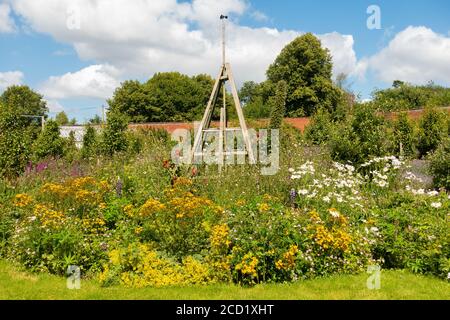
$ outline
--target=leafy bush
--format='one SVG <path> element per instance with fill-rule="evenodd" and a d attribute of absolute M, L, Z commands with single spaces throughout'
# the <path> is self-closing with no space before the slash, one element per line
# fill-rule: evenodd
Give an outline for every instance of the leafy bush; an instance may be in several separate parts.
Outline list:
<path fill-rule="evenodd" d="M 1 109 L 0 105 L 0 177 L 15 178 L 23 172 L 30 157 L 31 142 L 31 138 L 22 118 L 15 114 Z"/>
<path fill-rule="evenodd" d="M 86 131 L 83 137 L 83 142 L 81 150 L 81 157 L 84 159 L 88 159 L 93 157 L 97 154 L 98 148 L 98 139 L 96 131 L 92 126 L 89 125 L 86 127 Z"/>
<path fill-rule="evenodd" d="M 64 156 L 64 149 L 65 141 L 60 135 L 59 126 L 54 120 L 50 120 L 46 122 L 44 129 L 38 137 L 33 146 L 35 162 L 45 158 L 50 157 L 56 158 Z"/>
<path fill-rule="evenodd" d="M 433 177 L 433 183 L 436 188 L 445 188 L 450 191 L 450 137 L 442 141 L 440 145 L 435 152 L 431 155 L 430 160 L 430 171 Z"/>
<path fill-rule="evenodd" d="M 361 163 L 372 157 L 382 156 L 386 154 L 387 144 L 384 138 L 386 130 L 384 126 L 384 121 L 382 117 L 376 114 L 374 110 L 369 105 L 355 105 L 353 115 L 346 121 L 336 126 L 330 142 L 331 154 L 334 160 L 346 162 L 347 161 L 357 164 Z"/>
<path fill-rule="evenodd" d="M 270 121 L 270 128 L 276 129 L 280 128 L 284 118 L 286 110 L 286 106 L 287 86 L 286 81 L 281 80 L 277 83 L 275 95 L 272 101 L 272 109 Z"/>
<path fill-rule="evenodd" d="M 109 263 L 104 266 L 104 270 L 99 277 L 101 283 L 105 286 L 121 283 L 126 286 L 133 287 L 139 287 L 152 286 L 157 287 L 179 285 L 194 285 L 205 284 L 215 281 L 211 275 L 209 266 L 201 261 L 189 256 L 180 263 L 156 251 L 150 246 L 144 244 L 132 243 L 128 247 L 112 250 L 109 254 Z"/>
<path fill-rule="evenodd" d="M 414 127 L 408 117 L 407 113 L 402 112 L 395 121 L 393 125 L 393 150 L 394 154 L 398 155 L 402 155 L 409 156 L 413 155 L 415 151 L 415 140 Z"/>
<path fill-rule="evenodd" d="M 437 197 L 426 195 L 419 196 L 406 195 L 402 197 L 393 197 L 382 207 L 375 209 L 376 214 L 374 218 L 379 229 L 382 241 L 378 242 L 373 249 L 375 256 L 382 259 L 384 267 L 407 269 L 417 273 L 427 273 L 445 277 L 448 271 L 444 270 L 443 262 L 450 258 L 450 242 L 448 215 L 450 202 L 445 194 Z"/>
<path fill-rule="evenodd" d="M 326 143 L 330 139 L 331 133 L 333 129 L 333 125 L 330 113 L 326 110 L 320 107 L 316 112 L 311 118 L 311 121 L 305 129 L 305 136 L 307 140 L 315 144 L 321 144 Z"/>
<path fill-rule="evenodd" d="M 128 120 L 126 115 L 119 112 L 115 110 L 110 110 L 108 113 L 107 124 L 105 128 L 102 133 L 102 149 L 105 154 L 110 156 L 117 152 L 125 151 L 127 148 L 127 141 L 125 132 L 126 132 L 128 124 Z"/>
<path fill-rule="evenodd" d="M 417 147 L 421 156 L 424 156 L 429 153 L 435 151 L 441 141 L 445 136 L 446 131 L 447 131 L 445 119 L 445 113 L 436 109 L 436 108 L 431 107 L 426 108 L 420 121 L 419 128 L 419 132 L 418 143 Z"/>

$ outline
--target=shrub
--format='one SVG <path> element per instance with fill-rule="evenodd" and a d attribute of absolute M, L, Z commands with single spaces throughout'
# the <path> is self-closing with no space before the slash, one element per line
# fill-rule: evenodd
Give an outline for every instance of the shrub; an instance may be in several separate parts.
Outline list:
<path fill-rule="evenodd" d="M 23 172 L 30 157 L 31 141 L 30 135 L 23 122 L 23 118 L 21 118 L 17 115 L 7 111 L 3 110 L 0 113 L 0 177 L 15 178 Z"/>
<path fill-rule="evenodd" d="M 195 191 L 191 188 L 192 182 L 184 177 L 176 179 L 173 187 L 166 190 L 163 201 L 153 198 L 146 199 L 146 202 L 132 213 L 132 217 L 134 217 L 142 228 L 141 238 L 145 241 L 153 241 L 157 243 L 160 248 L 174 256 L 180 260 L 184 257 L 188 255 L 205 253 L 208 246 L 209 235 L 206 226 L 211 225 L 217 220 L 223 209 L 217 206 L 210 200 L 202 196 L 195 195 Z"/>
<path fill-rule="evenodd" d="M 311 118 L 311 121 L 305 129 L 305 136 L 307 140 L 315 144 L 320 144 L 328 142 L 330 138 L 333 125 L 330 113 L 326 109 L 320 108 L 316 112 Z"/>
<path fill-rule="evenodd" d="M 398 155 L 402 155 L 410 156 L 414 154 L 415 150 L 415 142 L 414 127 L 408 117 L 407 113 L 403 112 L 400 113 L 393 126 L 393 148 L 394 154 Z"/>
<path fill-rule="evenodd" d="M 441 140 L 445 137 L 445 133 L 447 130 L 445 120 L 445 114 L 437 109 L 432 107 L 426 108 L 420 121 L 419 128 L 419 132 L 418 143 L 417 147 L 421 156 L 423 157 L 430 152 L 433 152 L 438 146 Z"/>
<path fill-rule="evenodd" d="M 96 131 L 92 126 L 88 125 L 86 128 L 86 131 L 83 137 L 83 142 L 81 150 L 81 156 L 83 159 L 87 159 L 93 157 L 97 154 L 98 148 L 98 140 Z"/>
<path fill-rule="evenodd" d="M 380 232 L 382 240 L 376 243 L 373 250 L 376 257 L 382 259 L 384 268 L 395 268 L 408 269 L 416 273 L 428 273 L 447 278 L 444 261 L 450 259 L 450 237 L 448 231 L 448 213 L 450 203 L 445 193 L 439 196 L 431 196 L 426 194 L 421 196 L 416 196 L 392 197 L 385 205 L 375 209 L 375 220 Z"/>
<path fill-rule="evenodd" d="M 149 286 L 158 287 L 179 285 L 197 285 L 211 283 L 213 279 L 210 274 L 209 266 L 201 261 L 190 256 L 185 258 L 180 263 L 156 251 L 150 246 L 144 244 L 132 243 L 128 247 L 116 249 L 109 252 L 109 263 L 105 264 L 103 272 L 99 275 L 99 279 L 103 286 L 107 286 L 119 283 L 129 287 L 144 287 Z"/>
<path fill-rule="evenodd" d="M 107 124 L 102 134 L 102 149 L 105 154 L 110 156 L 117 152 L 125 151 L 127 148 L 127 141 L 125 133 L 127 129 L 128 123 L 127 116 L 119 112 L 111 109 L 108 113 Z"/>
<path fill-rule="evenodd" d="M 270 121 L 270 128 L 275 129 L 280 129 L 286 110 L 287 82 L 281 79 L 277 84 L 275 95 L 272 101 L 272 109 Z"/>
<path fill-rule="evenodd" d="M 56 158 L 64 156 L 64 149 L 65 141 L 60 135 L 59 127 L 57 123 L 52 120 L 48 120 L 44 128 L 44 129 L 38 137 L 33 146 L 35 162 L 45 158 L 50 157 Z"/>
<path fill-rule="evenodd" d="M 444 188 L 450 191 L 450 137 L 442 141 L 440 145 L 435 152 L 431 155 L 430 160 L 430 171 L 433 177 L 433 183 L 436 188 Z"/>
<path fill-rule="evenodd" d="M 383 119 L 381 116 L 376 115 L 375 111 L 371 109 L 369 105 L 355 105 L 353 115 L 346 121 L 336 126 L 330 142 L 331 154 L 334 160 L 346 162 L 347 160 L 358 165 L 371 157 L 385 156 L 387 147 L 385 139 L 386 132 Z"/>

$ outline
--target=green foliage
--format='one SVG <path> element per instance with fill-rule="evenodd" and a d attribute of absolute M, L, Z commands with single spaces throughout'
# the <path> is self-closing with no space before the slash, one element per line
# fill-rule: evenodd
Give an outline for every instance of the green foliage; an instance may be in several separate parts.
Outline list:
<path fill-rule="evenodd" d="M 332 137 L 330 141 L 331 156 L 336 160 L 345 162 L 347 161 L 358 164 L 363 162 L 372 157 L 381 156 L 386 154 L 387 144 L 385 137 L 386 129 L 383 124 L 384 120 L 381 116 L 377 115 L 371 107 L 365 104 L 355 105 L 353 113 L 347 120 L 335 126 Z"/>
<path fill-rule="evenodd" d="M 333 125 L 330 113 L 325 109 L 319 108 L 316 112 L 311 118 L 310 122 L 305 129 L 305 135 L 306 139 L 314 144 L 319 145 L 328 142 L 332 133 Z"/>
<path fill-rule="evenodd" d="M 98 140 L 97 133 L 94 127 L 93 127 L 89 125 L 86 127 L 86 131 L 83 137 L 83 142 L 81 150 L 81 156 L 83 159 L 87 159 L 91 158 L 95 156 L 99 146 L 98 145 Z"/>
<path fill-rule="evenodd" d="M 13 111 L 19 115 L 47 116 L 48 109 L 42 95 L 35 92 L 27 86 L 23 85 L 14 85 L 7 88 L 0 97 L 3 107 Z"/>
<path fill-rule="evenodd" d="M 427 107 L 424 112 L 420 121 L 419 128 L 418 143 L 417 147 L 421 156 L 424 156 L 429 153 L 435 151 L 442 139 L 445 137 L 447 129 L 445 114 L 444 112 L 440 111 L 433 107 Z"/>
<path fill-rule="evenodd" d="M 450 89 L 435 85 L 431 83 L 425 86 L 416 86 L 397 80 L 395 80 L 392 88 L 377 90 L 372 93 L 373 99 L 371 103 L 375 109 L 383 111 L 395 111 L 419 109 L 427 105 L 433 104 L 437 106 L 450 106 Z"/>
<path fill-rule="evenodd" d="M 102 133 L 102 141 L 101 139 L 103 153 L 110 156 L 117 152 L 125 151 L 127 147 L 126 131 L 128 126 L 128 118 L 126 115 L 119 112 L 115 109 L 108 111 L 107 119 L 107 123 Z"/>
<path fill-rule="evenodd" d="M 58 124 L 52 120 L 47 121 L 43 131 L 39 135 L 33 146 L 33 156 L 36 161 L 49 157 L 57 158 L 64 156 L 64 149 L 65 143 L 64 138 L 61 138 Z"/>
<path fill-rule="evenodd" d="M 78 157 L 78 149 L 76 145 L 76 142 L 75 135 L 74 131 L 70 131 L 69 135 L 65 141 L 63 154 L 64 154 L 66 160 L 71 163 L 72 162 Z"/>
<path fill-rule="evenodd" d="M 448 232 L 449 224 L 447 215 L 449 209 L 445 194 L 431 201 L 442 204 L 440 208 L 433 208 L 430 201 L 405 195 L 397 195 L 391 196 L 384 206 L 377 209 L 377 225 L 380 230 L 382 241 L 378 242 L 374 249 L 375 256 L 383 259 L 385 268 L 408 269 L 416 273 L 428 273 L 446 277 L 448 272 L 443 268 L 442 261 L 450 258 L 450 237 Z"/>
<path fill-rule="evenodd" d="M 331 79 L 332 73 L 332 63 L 331 56 L 327 49 L 322 48 L 320 40 L 310 32 L 295 39 L 284 48 L 278 56 L 273 64 L 268 67 L 267 74 L 268 80 L 275 84 L 281 80 L 286 80 L 288 87 L 288 93 L 286 107 L 289 116 L 294 117 L 313 114 L 316 109 L 322 107 L 331 111 L 335 109 L 338 103 L 342 98 L 342 92 L 333 83 Z"/>
<path fill-rule="evenodd" d="M 285 80 L 280 80 L 277 84 L 275 95 L 272 101 L 272 108 L 270 122 L 270 128 L 275 129 L 279 129 L 283 121 L 286 109 L 287 84 Z"/>
<path fill-rule="evenodd" d="M 442 141 L 440 145 L 435 152 L 431 155 L 430 160 L 430 171 L 433 177 L 433 183 L 436 188 L 444 188 L 450 191 L 450 138 L 447 138 Z"/>
<path fill-rule="evenodd" d="M 239 96 L 242 102 L 243 106 L 243 110 L 246 118 L 256 118 L 254 119 L 268 118 L 270 115 L 270 110 L 271 112 L 269 101 L 268 101 L 274 90 L 272 83 L 266 81 L 258 84 L 252 81 L 244 82 L 244 83 L 239 92 Z"/>
<path fill-rule="evenodd" d="M 69 121 L 67 114 L 64 111 L 60 111 L 55 117 L 55 122 L 60 126 L 66 125 L 70 122 Z"/>
<path fill-rule="evenodd" d="M 415 141 L 414 126 L 411 121 L 408 117 L 407 113 L 401 112 L 398 117 L 393 124 L 393 151 L 395 155 L 401 155 L 410 156 L 414 154 L 415 150 Z"/>
<path fill-rule="evenodd" d="M 131 122 L 152 122 L 175 121 L 188 121 L 200 118 L 208 101 L 214 82 L 210 76 L 206 75 L 199 75 L 191 77 L 175 72 L 169 72 L 167 73 L 158 73 L 145 83 L 142 84 L 137 81 L 125 81 L 120 88 L 116 89 L 113 98 L 107 101 L 110 107 L 124 114 L 128 115 Z M 222 105 L 222 99 L 220 95 L 217 104 Z"/>
<path fill-rule="evenodd" d="M 25 119 L 16 114 L 15 114 L 3 109 L 0 104 L 0 177 L 14 178 L 22 173 L 30 157 L 31 139 L 30 130 L 28 130 L 25 123 Z"/>

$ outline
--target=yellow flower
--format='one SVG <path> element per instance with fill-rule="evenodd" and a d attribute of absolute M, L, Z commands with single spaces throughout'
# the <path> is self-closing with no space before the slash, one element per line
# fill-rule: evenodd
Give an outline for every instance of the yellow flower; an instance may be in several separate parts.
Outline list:
<path fill-rule="evenodd" d="M 229 233 L 229 229 L 228 225 L 224 224 L 213 226 L 210 238 L 211 247 L 217 249 L 224 248 L 228 248 L 231 243 L 228 238 Z"/>
<path fill-rule="evenodd" d="M 138 228 L 137 226 L 134 230 L 135 234 L 137 234 L 137 235 L 141 233 L 143 231 L 143 227 L 138 226 Z"/>
<path fill-rule="evenodd" d="M 156 199 L 150 198 L 142 205 L 139 211 L 139 215 L 142 217 L 147 217 L 153 214 L 154 213 L 165 209 L 165 205 L 160 202 Z"/>
<path fill-rule="evenodd" d="M 258 210 L 261 212 L 265 212 L 269 210 L 270 208 L 269 204 L 265 203 L 260 203 L 262 204 L 258 204 Z"/>
<path fill-rule="evenodd" d="M 29 195 L 25 194 L 17 194 L 14 199 L 14 205 L 17 207 L 25 207 L 31 204 L 33 200 Z"/>

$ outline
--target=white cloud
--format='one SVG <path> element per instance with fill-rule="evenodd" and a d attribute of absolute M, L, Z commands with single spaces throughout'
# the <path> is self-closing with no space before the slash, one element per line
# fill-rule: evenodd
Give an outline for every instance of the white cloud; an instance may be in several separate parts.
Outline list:
<path fill-rule="evenodd" d="M 63 107 L 58 101 L 54 100 L 46 100 L 47 106 L 49 110 L 49 112 L 53 113 L 57 113 L 63 111 L 64 109 Z"/>
<path fill-rule="evenodd" d="M 11 10 L 9 5 L 5 3 L 0 3 L 0 33 L 11 33 L 16 31 L 16 26 L 14 21 L 12 17 L 10 16 Z"/>
<path fill-rule="evenodd" d="M 354 43 L 353 36 L 349 35 L 343 35 L 336 32 L 333 32 L 318 36 L 322 43 L 322 45 L 328 48 L 333 58 L 333 74 L 337 76 L 340 72 L 349 75 L 353 75 L 356 71 L 357 61 L 356 54 L 353 48 Z"/>
<path fill-rule="evenodd" d="M 1 92 L 8 87 L 12 85 L 17 85 L 22 83 L 24 75 L 22 72 L 18 71 L 10 71 L 8 72 L 0 72 L 0 92 Z"/>
<path fill-rule="evenodd" d="M 69 72 L 61 76 L 52 76 L 43 84 L 40 90 L 46 98 L 53 99 L 61 99 L 77 97 L 99 98 L 104 99 L 111 97 L 115 88 L 120 85 L 119 81 L 117 79 L 119 72 L 115 67 L 108 65 L 92 65 L 73 73 Z"/>
<path fill-rule="evenodd" d="M 265 22 L 269 20 L 269 17 L 261 11 L 255 10 L 249 15 L 255 20 L 261 22 Z"/>
<path fill-rule="evenodd" d="M 422 85 L 430 80 L 446 85 L 450 85 L 450 36 L 442 35 L 434 32 L 430 29 L 422 26 L 418 27 L 410 26 L 396 35 L 390 42 L 388 46 L 373 56 L 360 62 L 360 66 L 365 69 L 372 70 L 379 79 L 390 84 L 393 80 L 400 80 Z"/>
<path fill-rule="evenodd" d="M 237 19 L 251 8 L 247 0 L 194 0 L 190 3 L 173 0 L 136 0 L 132 1 L 120 0 L 10 0 L 16 13 L 20 15 L 33 30 L 49 34 L 60 42 L 72 44 L 80 59 L 94 61 L 98 64 L 113 66 L 123 71 L 123 78 L 148 78 L 156 72 L 171 71 L 178 71 L 189 74 L 207 73 L 216 76 L 221 62 L 220 31 L 219 14 L 229 14 L 227 26 L 227 56 L 233 67 L 238 85 L 247 80 L 261 81 L 265 79 L 265 71 L 285 45 L 302 33 L 294 30 L 279 30 L 272 28 L 252 28 L 240 25 Z M 335 32 L 319 36 L 332 53 L 335 67 L 335 73 L 344 72 L 350 74 L 356 66 L 356 57 L 353 48 L 353 37 Z M 67 92 L 60 85 L 62 76 L 48 80 L 47 91 L 55 96 L 67 96 Z M 67 28 L 68 18 L 74 18 L 73 14 L 67 10 L 78 4 L 80 15 L 80 28 L 73 30 Z M 75 92 L 93 92 L 87 85 L 77 84 L 87 90 L 68 90 L 71 95 Z M 52 91 L 52 87 L 59 88 Z M 76 84 L 72 83 L 71 88 Z"/>

